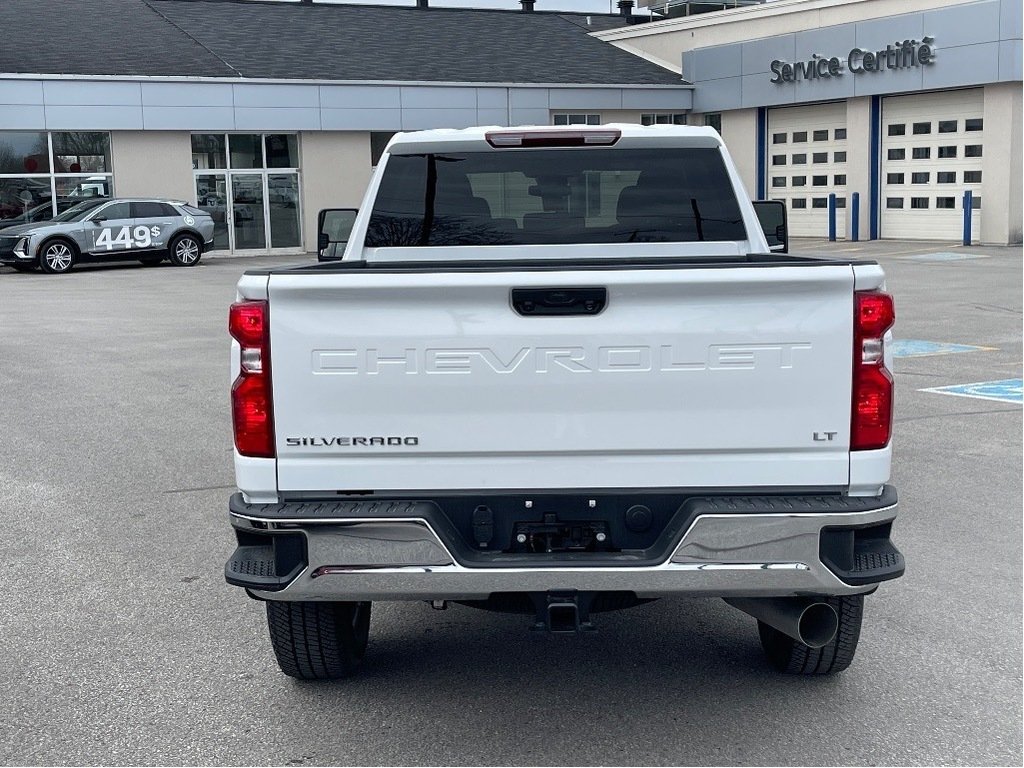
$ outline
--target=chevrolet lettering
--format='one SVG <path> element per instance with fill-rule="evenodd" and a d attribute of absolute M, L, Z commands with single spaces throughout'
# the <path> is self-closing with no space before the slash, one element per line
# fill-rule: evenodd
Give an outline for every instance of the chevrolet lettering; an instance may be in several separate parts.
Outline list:
<path fill-rule="evenodd" d="M 225 567 L 226 580 L 264 604 L 271 645 L 283 673 L 301 679 L 337 679 L 354 675 L 369 647 L 373 602 L 419 602 L 525 614 L 533 630 L 561 633 L 592 631 L 601 612 L 679 596 L 723 599 L 749 617 L 771 667 L 788 674 L 833 674 L 853 663 L 867 597 L 905 570 L 892 536 L 898 503 L 890 478 L 894 395 L 891 342 L 895 311 L 880 265 L 869 259 L 788 255 L 785 212 L 776 201 L 750 201 L 722 139 L 712 127 L 605 125 L 439 130 L 396 134 L 384 150 L 359 211 L 320 217 L 323 239 L 345 242 L 343 258 L 310 265 L 253 269 L 242 276 L 228 314 L 236 484 L 227 506 L 237 546 Z M 884 646 L 898 637 L 873 643 L 864 668 L 885 666 Z M 678 600 L 668 610 L 686 612 L 693 603 Z"/>
<path fill-rule="evenodd" d="M 696 357 L 689 355 L 681 345 L 633 346 L 588 348 L 580 346 L 521 348 L 513 352 L 498 352 L 489 348 L 364 349 L 315 350 L 313 354 L 313 373 L 377 375 L 386 372 L 410 374 L 471 374 L 475 372 L 490 372 L 504 374 L 519 372 L 542 374 L 563 371 L 574 373 L 659 372 L 754 369 L 758 367 L 792 369 L 802 353 L 811 351 L 810 343 L 780 343 L 782 344 L 712 345 Z"/>

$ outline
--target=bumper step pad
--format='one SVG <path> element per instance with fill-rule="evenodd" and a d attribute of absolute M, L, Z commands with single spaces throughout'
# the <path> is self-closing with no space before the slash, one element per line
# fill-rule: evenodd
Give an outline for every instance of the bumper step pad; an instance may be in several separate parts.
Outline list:
<path fill-rule="evenodd" d="M 884 524 L 858 528 L 830 528 L 822 531 L 820 543 L 820 556 L 823 563 L 842 581 L 851 585 L 867 585 L 897 578 L 903 575 L 905 568 L 904 557 L 890 539 L 892 521 Z"/>
<path fill-rule="evenodd" d="M 225 578 L 229 584 L 255 589 L 274 591 L 282 589 L 298 575 L 307 563 L 303 534 L 288 534 L 272 536 L 260 536 L 242 533 L 239 537 L 239 545 L 225 565 Z"/>

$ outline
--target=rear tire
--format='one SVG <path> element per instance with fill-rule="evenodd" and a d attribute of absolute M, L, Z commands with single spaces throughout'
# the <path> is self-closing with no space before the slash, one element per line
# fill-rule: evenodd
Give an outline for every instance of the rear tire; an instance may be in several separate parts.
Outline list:
<path fill-rule="evenodd" d="M 814 649 L 789 637 L 763 622 L 758 621 L 758 629 L 763 650 L 770 665 L 780 672 L 797 675 L 825 675 L 838 673 L 848 668 L 853 661 L 859 639 L 863 614 L 864 595 L 826 597 L 822 600 L 834 608 L 838 617 L 838 627 L 835 638 L 825 646 Z"/>
<path fill-rule="evenodd" d="M 339 679 L 353 675 L 358 669 L 367 648 L 371 608 L 371 602 L 286 602 L 268 601 L 266 605 L 270 638 L 281 672 L 297 679 L 316 680 Z"/>
<path fill-rule="evenodd" d="M 202 244 L 196 237 L 190 234 L 183 234 L 176 238 L 169 246 L 170 259 L 173 264 L 177 266 L 193 266 L 199 262 L 202 254 Z"/>

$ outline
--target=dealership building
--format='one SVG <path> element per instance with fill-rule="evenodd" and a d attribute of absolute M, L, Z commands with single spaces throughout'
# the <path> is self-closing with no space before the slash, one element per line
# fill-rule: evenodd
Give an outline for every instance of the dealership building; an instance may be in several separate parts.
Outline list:
<path fill-rule="evenodd" d="M 616 14 L 552 13 L 527 0 L 519 11 L 434 8 L 422 0 L 405 7 L 225 0 L 3 0 L 0 21 L 9 41 L 33 41 L 0 49 L 0 220 L 50 213 L 72 200 L 91 195 L 158 196 L 185 200 L 210 210 L 217 224 L 216 249 L 232 253 L 309 251 L 315 247 L 316 212 L 323 207 L 356 207 L 385 143 L 395 131 L 487 125 L 630 123 L 712 125 L 722 134 L 752 196 L 786 201 L 794 235 L 825 236 L 830 194 L 834 194 L 839 236 L 868 238 L 960 239 L 968 199 L 974 241 L 997 244 L 1022 242 L 1022 28 L 1020 0 L 793 0 L 717 4 L 722 10 L 680 0 L 644 0 L 658 11 L 651 21 L 630 15 L 630 2 Z M 67 34 L 38 35 L 40 19 Z"/>

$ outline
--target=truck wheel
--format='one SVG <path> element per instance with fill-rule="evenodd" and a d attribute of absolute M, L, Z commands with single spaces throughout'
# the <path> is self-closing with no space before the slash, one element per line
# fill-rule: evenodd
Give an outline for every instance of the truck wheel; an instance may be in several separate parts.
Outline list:
<path fill-rule="evenodd" d="M 813 649 L 762 622 L 758 621 L 758 629 L 763 650 L 768 661 L 775 669 L 786 674 L 823 675 L 838 673 L 848 668 L 852 662 L 858 645 L 863 613 L 864 595 L 826 597 L 825 601 L 834 608 L 838 616 L 838 628 L 835 638 L 822 648 Z"/>
<path fill-rule="evenodd" d="M 199 262 L 202 254 L 202 246 L 198 239 L 192 235 L 188 234 L 184 234 L 175 239 L 170 245 L 169 250 L 171 262 L 177 266 L 193 266 Z"/>
<path fill-rule="evenodd" d="M 371 608 L 371 602 L 286 602 L 268 601 L 266 605 L 270 637 L 280 669 L 288 676 L 311 680 L 345 678 L 355 673 L 367 648 Z"/>

